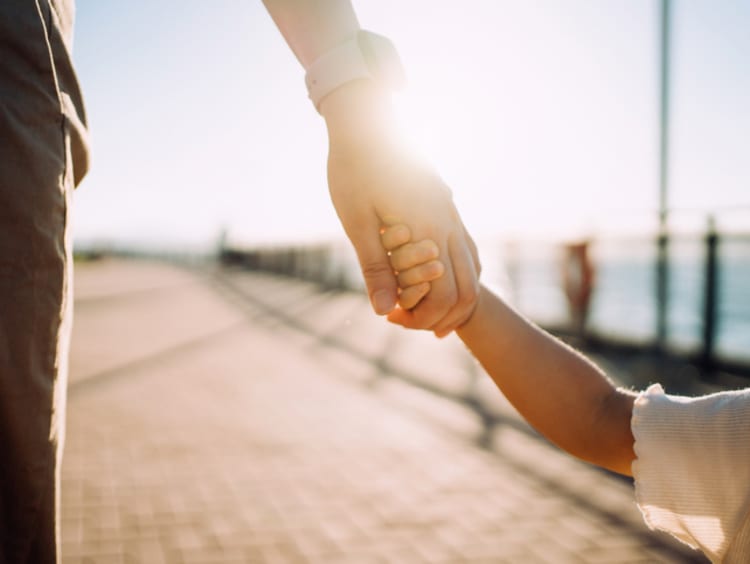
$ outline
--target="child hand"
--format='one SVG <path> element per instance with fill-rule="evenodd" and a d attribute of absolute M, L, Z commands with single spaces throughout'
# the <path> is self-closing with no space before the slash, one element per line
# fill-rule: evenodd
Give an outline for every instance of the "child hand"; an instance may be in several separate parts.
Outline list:
<path fill-rule="evenodd" d="M 399 224 L 382 229 L 381 240 L 384 247 L 389 253 L 390 264 L 397 276 L 400 289 L 399 298 L 399 305 L 404 311 L 414 308 L 429 291 L 431 287 L 430 282 L 442 276 L 444 272 L 444 264 L 437 259 L 439 252 L 438 246 L 434 241 L 427 239 L 414 243 L 410 243 L 411 235 L 409 227 Z"/>

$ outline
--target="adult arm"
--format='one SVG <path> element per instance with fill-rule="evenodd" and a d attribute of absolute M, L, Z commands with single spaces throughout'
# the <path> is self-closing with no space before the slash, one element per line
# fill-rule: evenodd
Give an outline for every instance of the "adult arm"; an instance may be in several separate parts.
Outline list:
<path fill-rule="evenodd" d="M 448 333 L 466 321 L 475 306 L 478 293 L 479 262 L 473 241 L 466 231 L 454 205 L 450 191 L 432 167 L 417 158 L 400 142 L 389 97 L 368 79 L 350 82 L 335 90 L 321 101 L 319 109 L 326 122 L 329 140 L 328 177 L 330 195 L 344 229 L 355 247 L 373 308 L 380 315 L 393 309 L 397 300 L 397 283 L 380 242 L 379 231 L 382 226 L 397 223 L 409 224 L 415 237 L 433 239 L 437 244 L 445 266 L 445 275 L 433 284 L 432 290 L 405 318 L 408 327 L 433 330 L 440 335 Z M 324 53 L 353 35 L 361 28 L 349 0 L 264 0 L 267 9 L 300 63 L 306 68 Z"/>

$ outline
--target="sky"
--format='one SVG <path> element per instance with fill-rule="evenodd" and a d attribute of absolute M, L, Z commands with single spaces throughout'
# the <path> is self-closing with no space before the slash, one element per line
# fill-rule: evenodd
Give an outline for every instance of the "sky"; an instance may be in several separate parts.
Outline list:
<path fill-rule="evenodd" d="M 659 2 L 642 0 L 468 0 L 464 2 L 437 0 L 354 0 L 361 26 L 392 38 L 407 71 L 408 88 L 393 98 L 409 137 L 449 183 L 467 227 L 478 238 L 504 236 L 571 238 L 606 232 L 642 230 L 654 226 L 658 202 Z M 125 2 L 78 0 L 74 56 L 85 97 L 92 136 L 92 170 L 76 192 L 74 234 L 78 244 L 213 245 L 223 230 L 241 244 L 304 243 L 343 237 L 328 195 L 325 174 L 326 142 L 324 123 L 307 98 L 302 70 L 259 0 L 132 0 Z M 750 2 L 684 0 L 673 3 L 673 27 L 670 129 L 669 202 L 673 224 L 703 224 L 707 212 L 719 210 L 721 221 L 748 226 L 750 213 L 750 64 Z"/>

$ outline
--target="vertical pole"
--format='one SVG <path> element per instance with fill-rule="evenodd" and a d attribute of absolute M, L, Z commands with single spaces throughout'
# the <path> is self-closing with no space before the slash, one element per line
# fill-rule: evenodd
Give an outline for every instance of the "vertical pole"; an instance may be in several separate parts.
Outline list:
<path fill-rule="evenodd" d="M 656 332 L 657 346 L 661 349 L 665 347 L 667 336 L 668 289 L 668 248 L 669 244 L 668 227 L 668 166 L 669 98 L 670 0 L 661 0 L 661 32 L 660 83 L 660 108 L 659 181 L 659 231 L 657 243 L 656 287 L 657 323 Z"/>
<path fill-rule="evenodd" d="M 718 260 L 718 246 L 719 240 L 713 216 L 709 216 L 708 230 L 705 240 L 706 244 L 704 300 L 704 312 L 702 364 L 705 372 L 710 373 L 713 367 L 715 338 L 717 326 L 717 308 Z"/>

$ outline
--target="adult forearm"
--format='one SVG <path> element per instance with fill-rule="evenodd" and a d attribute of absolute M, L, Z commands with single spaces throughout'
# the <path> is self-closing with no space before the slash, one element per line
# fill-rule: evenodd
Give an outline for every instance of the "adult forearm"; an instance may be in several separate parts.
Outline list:
<path fill-rule="evenodd" d="M 356 33 L 360 28 L 355 12 L 349 0 L 263 0 L 267 10 L 300 63 L 306 68 L 320 56 Z"/>
<path fill-rule="evenodd" d="M 306 70 L 306 81 L 311 99 L 325 120 L 329 137 L 328 181 L 331 198 L 344 228 L 356 250 L 371 302 L 376 313 L 385 314 L 393 310 L 397 300 L 397 284 L 379 239 L 381 227 L 398 221 L 410 225 L 416 238 L 434 240 L 445 262 L 445 276 L 433 283 L 430 293 L 409 313 L 408 327 L 432 330 L 441 335 L 449 333 L 470 315 L 475 302 L 480 267 L 475 245 L 466 231 L 454 205 L 450 191 L 434 169 L 403 146 L 395 121 L 389 91 L 400 82 L 400 65 L 392 47 L 371 34 L 359 34 L 360 27 L 349 0 L 264 0 L 266 7 L 289 45 Z"/>
<path fill-rule="evenodd" d="M 266 8 L 300 63 L 306 69 L 320 57 L 354 36 L 361 29 L 350 0 L 263 0 Z M 390 99 L 369 80 L 354 80 L 338 88 L 323 98 L 318 109 L 326 120 L 330 141 L 334 143 L 363 139 L 370 143 L 383 143 L 379 136 L 393 128 L 390 119 Z"/>
<path fill-rule="evenodd" d="M 532 426 L 554 443 L 577 457 L 624 474 L 629 474 L 633 456 L 630 422 L 633 398 L 624 392 L 616 390 L 600 369 L 580 354 L 526 320 L 486 288 L 482 288 L 478 307 L 470 321 L 456 331 L 508 399 Z"/>

